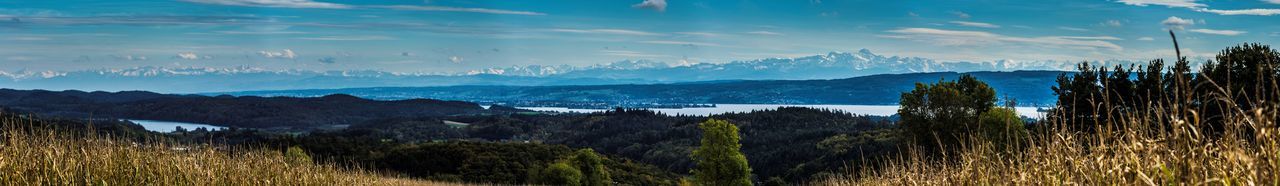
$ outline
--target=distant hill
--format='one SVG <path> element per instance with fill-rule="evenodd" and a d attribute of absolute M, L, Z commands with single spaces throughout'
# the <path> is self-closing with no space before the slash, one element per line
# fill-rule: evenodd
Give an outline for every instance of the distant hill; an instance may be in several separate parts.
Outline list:
<path fill-rule="evenodd" d="M 75 118 L 115 118 L 157 120 L 200 123 L 222 126 L 260 128 L 281 127 L 318 127 L 334 125 L 344 125 L 360 123 L 367 120 L 394 117 L 440 116 L 503 113 L 513 111 L 509 108 L 485 109 L 475 103 L 426 99 L 410 99 L 391 101 L 370 100 L 347 95 L 332 95 L 308 98 L 236 96 L 220 96 L 214 97 L 195 95 L 174 95 L 135 91 L 129 92 L 99 92 L 24 90 L 0 89 L 0 106 L 45 116 Z"/>
<path fill-rule="evenodd" d="M 674 64 L 645 60 L 627 60 L 589 66 L 549 65 L 535 65 L 480 69 L 461 73 L 404 73 L 364 70 L 331 71 L 277 70 L 249 67 L 225 68 L 171 67 L 144 67 L 63 72 L 53 71 L 36 71 L 0 72 L 0 87 L 22 89 L 123 91 L 130 90 L 142 90 L 170 93 L 220 92 L 258 90 L 319 89 L 381 87 L 459 86 L 464 85 L 527 86 L 592 85 L 673 83 L 730 80 L 793 80 L 836 79 L 881 74 L 1038 70 L 1058 71 L 1071 70 L 1080 61 L 1025 61 L 999 60 L 986 62 L 940 61 L 927 58 L 879 55 L 863 49 L 856 52 L 838 52 L 794 58 L 771 58 L 714 63 L 696 63 Z M 1089 62 L 1098 65 L 1108 66 L 1146 63 L 1142 61 L 1107 60 Z"/>
<path fill-rule="evenodd" d="M 1068 73 L 1060 71 L 1016 71 L 1012 72 L 971 72 L 967 73 L 947 72 L 874 75 L 851 78 L 822 80 L 750 80 L 655 84 L 592 85 L 572 86 L 456 86 L 434 87 L 389 87 L 367 88 L 260 91 L 210 93 L 210 95 L 224 94 L 239 95 L 312 97 L 333 94 L 349 94 L 365 98 L 389 100 L 419 98 L 481 102 L 557 101 L 622 103 L 627 102 L 656 103 L 785 104 L 849 104 L 888 105 L 897 104 L 901 93 L 912 89 L 917 82 L 934 82 L 944 79 L 954 79 L 963 74 L 971 74 L 991 85 L 1000 95 L 1017 99 L 1023 105 L 1045 105 L 1054 103 L 1054 98 L 1050 89 L 1059 74 Z"/>

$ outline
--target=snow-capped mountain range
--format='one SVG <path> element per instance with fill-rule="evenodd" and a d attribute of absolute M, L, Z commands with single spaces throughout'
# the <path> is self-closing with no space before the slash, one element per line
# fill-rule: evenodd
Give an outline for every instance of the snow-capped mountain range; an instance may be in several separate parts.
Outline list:
<path fill-rule="evenodd" d="M 646 79 L 666 82 L 738 79 L 785 79 L 789 80 L 802 79 L 833 79 L 878 74 L 889 74 L 931 72 L 948 72 L 1039 70 L 1064 71 L 1074 70 L 1079 61 L 1059 61 L 1055 60 L 1029 61 L 1000 60 L 985 62 L 943 62 L 925 58 L 878 55 L 867 49 L 862 49 L 854 53 L 844 52 L 832 52 L 827 54 L 793 58 L 771 58 L 720 63 L 700 63 L 685 65 L 673 65 L 665 63 L 645 60 L 628 60 L 592 66 L 578 67 L 564 65 L 558 66 L 543 66 L 539 65 L 484 69 L 470 71 L 465 74 L 488 74 L 508 76 L 598 78 L 629 79 Z M 1118 65 L 1145 64 L 1145 61 L 1116 60 L 1091 61 L 1090 64 L 1112 66 Z"/>
<path fill-rule="evenodd" d="M 395 86 L 507 85 L 586 85 L 636 83 L 668 83 L 725 80 L 767 80 L 834 79 L 879 74 L 892 74 L 926 72 L 1014 71 L 1019 70 L 1073 70 L 1078 62 L 1064 61 L 1023 61 L 1001 60 L 986 62 L 942 62 L 926 58 L 877 55 L 866 48 L 855 52 L 833 52 L 820 55 L 792 58 L 771 58 L 720 63 L 701 63 L 677 65 L 647 60 L 628 60 L 589 66 L 549 65 L 537 65 L 482 69 L 459 73 L 401 73 L 366 70 L 334 71 L 272 70 L 253 67 L 218 68 L 196 67 L 145 67 L 62 72 L 56 71 L 34 71 L 0 72 L 0 88 L 41 89 L 119 90 L 146 90 L 164 92 L 202 92 L 280 89 L 303 89 Z M 1107 66 L 1137 64 L 1144 64 L 1146 61 L 1107 60 L 1090 63 Z"/>

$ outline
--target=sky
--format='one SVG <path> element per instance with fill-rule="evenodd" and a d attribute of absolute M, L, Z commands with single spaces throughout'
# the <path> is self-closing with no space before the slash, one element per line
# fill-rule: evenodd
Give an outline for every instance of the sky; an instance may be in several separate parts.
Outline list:
<path fill-rule="evenodd" d="M 0 71 L 64 71 L 145 67 L 250 67 L 285 70 L 371 70 L 413 73 L 443 73 L 519 65 L 562 65 L 585 66 L 625 60 L 653 60 L 672 64 L 715 63 L 775 57 L 795 57 L 868 49 L 878 54 L 931 58 L 944 61 L 1043 60 L 1144 60 L 1173 56 L 1168 29 L 1177 32 L 1184 54 L 1207 57 L 1226 47 L 1246 42 L 1273 44 L 1280 40 L 1280 0 L 1199 1 L 1195 0 L 1104 0 L 1093 1 L 1025 0 L 911 0 L 889 1 L 785 0 L 770 1 L 736 0 L 375 0 L 348 1 L 328 0 L 0 0 Z"/>

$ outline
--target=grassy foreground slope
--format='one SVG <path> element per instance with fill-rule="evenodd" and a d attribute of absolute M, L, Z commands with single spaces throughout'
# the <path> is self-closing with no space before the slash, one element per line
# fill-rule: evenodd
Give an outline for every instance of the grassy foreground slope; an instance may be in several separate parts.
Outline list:
<path fill-rule="evenodd" d="M 1046 120 L 1035 124 L 1031 137 L 1011 148 L 997 148 L 991 141 L 971 137 L 967 142 L 952 148 L 960 150 L 931 157 L 915 153 L 887 162 L 878 170 L 868 169 L 825 180 L 826 185 L 1280 185 L 1280 90 L 1280 53 L 1264 45 L 1247 44 L 1223 50 L 1214 61 L 1207 62 L 1199 73 L 1193 74 L 1184 57 L 1174 64 L 1169 73 L 1162 73 L 1161 60 L 1154 60 L 1149 69 L 1138 73 L 1149 74 L 1135 85 L 1126 71 L 1093 70 L 1087 65 L 1080 65 L 1082 75 L 1062 76 L 1058 88 L 1059 104 Z M 1123 90 L 1134 87 L 1150 87 L 1148 91 Z"/>
<path fill-rule="evenodd" d="M 206 146 L 184 146 L 171 143 L 155 142 L 137 143 L 117 138 L 81 133 L 56 130 L 41 121 L 0 112 L 0 185 L 447 185 L 451 184 L 406 179 L 383 177 L 366 171 L 342 169 L 329 166 L 313 164 L 309 161 L 292 161 L 277 151 L 236 149 Z"/>

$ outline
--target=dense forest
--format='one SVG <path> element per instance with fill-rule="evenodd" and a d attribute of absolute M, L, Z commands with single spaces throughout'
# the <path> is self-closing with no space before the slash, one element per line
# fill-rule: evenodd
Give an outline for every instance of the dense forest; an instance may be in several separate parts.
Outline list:
<path fill-rule="evenodd" d="M 707 117 L 661 115 L 647 110 L 620 110 L 591 114 L 521 114 L 403 118 L 372 120 L 340 130 L 323 130 L 299 134 L 232 127 L 221 131 L 185 130 L 164 134 L 145 131 L 139 126 L 127 122 L 103 120 L 96 122 L 64 120 L 84 128 L 91 123 L 104 123 L 99 128 L 124 128 L 113 130 L 101 130 L 106 133 L 124 134 L 191 143 L 210 143 L 247 147 L 268 147 L 283 151 L 290 147 L 300 147 L 318 161 L 395 172 L 414 177 L 434 180 L 501 183 L 529 183 L 532 175 L 527 175 L 571 154 L 576 149 L 594 149 L 606 157 L 604 162 L 614 182 L 636 185 L 672 185 L 695 166 L 689 157 L 700 137 L 696 124 L 708 118 L 723 119 L 740 127 L 742 150 L 751 166 L 755 181 L 773 180 L 799 183 L 830 175 L 850 167 L 861 167 L 895 154 L 900 141 L 886 117 L 860 116 L 835 111 L 804 108 L 781 108 L 776 110 L 726 114 Z"/>
<path fill-rule="evenodd" d="M 860 167 L 896 153 L 899 142 L 888 117 L 861 116 L 835 111 L 795 107 L 756 112 L 715 115 L 708 117 L 662 115 L 651 111 L 622 109 L 594 114 L 526 114 L 401 118 L 373 120 L 341 130 L 321 131 L 298 135 L 243 129 L 233 129 L 221 131 L 187 131 L 174 134 L 188 140 L 278 147 L 299 146 L 313 154 L 318 161 L 349 162 L 359 166 L 379 168 L 428 179 L 507 183 L 526 183 L 527 177 L 520 173 L 536 169 L 576 149 L 592 149 L 607 156 L 606 164 L 616 182 L 644 185 L 666 185 L 688 173 L 695 166 L 689 156 L 700 137 L 696 124 L 710 118 L 722 119 L 736 124 L 741 130 L 742 148 L 758 181 L 771 179 L 790 182 L 804 182 L 843 170 L 847 166 Z"/>
<path fill-rule="evenodd" d="M 100 92 L 24 90 L 0 89 L 0 105 L 16 110 L 52 117 L 79 118 L 112 118 L 158 120 L 214 124 L 233 127 L 256 128 L 290 127 L 303 128 L 320 128 L 356 124 L 369 120 L 396 117 L 503 113 L 517 110 L 500 106 L 494 109 L 485 109 L 475 103 L 426 99 L 414 99 L 390 101 L 369 100 L 348 95 L 334 95 L 312 98 L 233 96 L 172 95 L 138 91 L 124 92 Z"/>

